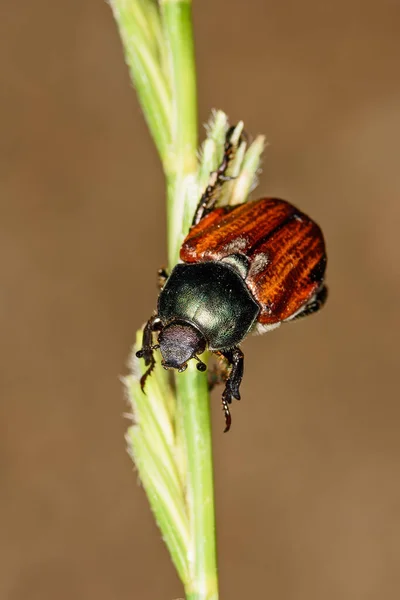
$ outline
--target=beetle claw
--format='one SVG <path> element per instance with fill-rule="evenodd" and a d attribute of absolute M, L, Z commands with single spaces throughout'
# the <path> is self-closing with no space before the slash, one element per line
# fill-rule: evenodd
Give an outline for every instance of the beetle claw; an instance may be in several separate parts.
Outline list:
<path fill-rule="evenodd" d="M 225 421 L 226 427 L 225 425 L 224 433 L 229 431 L 231 424 L 232 421 L 230 412 L 229 408 L 229 404 L 232 400 L 227 400 L 223 395 L 222 402 L 222 406 L 224 413 L 225 417 Z"/>
<path fill-rule="evenodd" d="M 147 379 L 153 370 L 155 366 L 155 361 L 153 357 L 151 357 L 150 361 L 150 365 L 149 367 L 142 376 L 140 380 L 140 384 L 142 392 L 145 393 L 144 387 Z M 145 364 L 147 365 L 149 364 L 145 359 Z"/>
<path fill-rule="evenodd" d="M 146 366 L 148 366 L 148 368 L 142 376 L 140 380 L 140 384 L 142 392 L 145 393 L 144 390 L 145 384 L 148 377 L 154 369 L 155 365 L 155 360 L 153 354 L 153 348 L 143 348 L 136 352 L 136 358 L 143 358 Z"/>

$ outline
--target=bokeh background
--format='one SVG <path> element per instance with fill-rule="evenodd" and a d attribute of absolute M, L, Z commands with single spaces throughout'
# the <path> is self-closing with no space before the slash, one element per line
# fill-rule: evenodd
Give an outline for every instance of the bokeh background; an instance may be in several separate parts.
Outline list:
<path fill-rule="evenodd" d="M 322 224 L 328 244 L 330 298 L 325 310 L 312 318 L 245 342 L 246 370 L 241 403 L 233 406 L 233 431 L 224 436 L 218 391 L 213 398 L 213 410 L 221 599 L 272 598 L 279 600 L 375 600 L 400 596 L 400 410 L 399 406 L 400 116 L 400 3 L 396 0 L 339 0 L 335 1 L 203 0 L 194 4 L 201 122 L 206 121 L 213 106 L 226 110 L 233 121 L 243 119 L 250 134 L 266 133 L 269 143 L 258 194 L 277 195 L 297 204 Z M 125 448 L 126 408 L 118 376 L 124 371 L 135 329 L 147 319 L 156 302 L 155 272 L 165 261 L 164 179 L 131 85 L 111 12 L 105 2 L 90 0 L 33 1 L 2 4 L 0 24 L 1 105 L 0 252 L 0 391 L 0 596 L 1 600 L 174 599 L 183 595 Z"/>

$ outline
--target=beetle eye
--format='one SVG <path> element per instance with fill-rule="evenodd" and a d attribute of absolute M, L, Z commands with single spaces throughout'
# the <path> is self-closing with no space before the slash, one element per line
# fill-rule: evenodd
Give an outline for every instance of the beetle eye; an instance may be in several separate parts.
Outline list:
<path fill-rule="evenodd" d="M 196 366 L 197 370 L 201 371 L 199 372 L 204 372 L 207 368 L 206 364 L 200 361 L 199 361 Z"/>

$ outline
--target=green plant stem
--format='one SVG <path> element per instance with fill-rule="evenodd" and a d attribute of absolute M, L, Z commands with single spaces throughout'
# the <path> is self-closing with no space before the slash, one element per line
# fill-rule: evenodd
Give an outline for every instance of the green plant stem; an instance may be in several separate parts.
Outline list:
<path fill-rule="evenodd" d="M 196 75 L 191 11 L 191 0 L 110 0 L 125 49 L 125 54 L 144 114 L 162 161 L 167 187 L 168 256 L 169 268 L 173 268 L 179 259 L 179 249 L 186 234 L 199 197 L 197 148 L 198 142 Z M 168 536 L 169 547 L 175 554 L 175 563 L 184 584 L 187 600 L 217 600 L 218 596 L 211 431 L 207 377 L 196 370 L 195 365 L 190 365 L 185 373 L 176 376 L 177 409 L 175 422 L 177 442 L 175 448 L 179 447 L 179 440 L 183 440 L 184 454 L 182 458 L 185 499 L 188 521 L 188 545 L 186 563 L 181 550 L 186 538 L 183 526 L 176 532 L 170 530 L 170 522 L 180 523 L 180 512 L 169 510 L 168 498 L 174 498 L 174 486 L 167 484 L 169 497 L 163 492 L 165 480 L 159 477 L 157 454 L 149 455 L 147 440 L 142 439 L 140 430 L 131 429 L 132 451 L 140 471 L 155 514 L 162 531 Z M 142 418 L 143 431 L 153 444 L 158 428 L 151 429 L 151 420 L 145 420 L 146 411 L 138 400 L 135 404 Z M 155 464 L 152 474 L 147 476 L 146 467 Z M 159 5 L 161 20 L 155 8 Z M 166 505 L 160 509 L 160 502 Z"/>
<path fill-rule="evenodd" d="M 179 258 L 178 254 L 183 235 L 182 226 L 185 207 L 186 196 L 183 192 L 187 178 L 196 174 L 198 167 L 197 154 L 197 98 L 194 48 L 190 0 L 160 0 L 161 12 L 169 59 L 172 106 L 171 150 L 166 168 L 168 199 L 168 250 L 170 267 L 174 266 Z"/>
<path fill-rule="evenodd" d="M 165 75 L 159 67 L 159 61 L 154 44 L 149 41 L 151 39 L 149 19 L 149 11 L 151 6 L 146 7 L 148 12 L 138 0 L 109 0 L 119 29 L 127 63 L 129 67 L 144 114 L 147 123 L 165 169 L 168 162 L 168 155 L 171 139 L 170 123 L 171 103 L 170 92 Z M 151 13 L 153 26 L 155 20 L 153 10 Z"/>
<path fill-rule="evenodd" d="M 209 409 L 209 397 L 206 377 L 191 366 L 184 374 L 176 375 L 176 385 L 178 400 L 178 409 L 181 418 L 177 421 L 182 423 L 186 451 L 187 475 L 187 494 L 190 534 L 189 567 L 191 574 L 190 590 L 186 585 L 187 598 L 191 600 L 217 600 L 218 594 L 216 550 L 211 427 Z M 187 0 L 162 0 L 161 5 L 162 19 L 169 52 L 172 96 L 172 150 L 173 164 L 169 165 L 166 173 L 168 194 L 168 242 L 170 267 L 176 264 L 182 239 L 186 232 L 181 230 L 185 217 L 185 203 L 189 201 L 188 209 L 193 213 L 194 207 L 183 190 L 187 190 L 190 177 L 196 175 L 198 170 L 197 151 L 197 106 L 194 49 L 191 13 L 191 3 Z"/>
<path fill-rule="evenodd" d="M 176 381 L 179 397 L 179 406 L 182 411 L 188 465 L 187 492 L 187 498 L 189 510 L 190 544 L 189 566 L 192 580 L 191 589 L 186 590 L 188 600 L 216 600 L 218 596 L 215 525 L 211 427 L 207 379 L 192 366 L 190 372 L 182 376 L 178 376 Z"/>

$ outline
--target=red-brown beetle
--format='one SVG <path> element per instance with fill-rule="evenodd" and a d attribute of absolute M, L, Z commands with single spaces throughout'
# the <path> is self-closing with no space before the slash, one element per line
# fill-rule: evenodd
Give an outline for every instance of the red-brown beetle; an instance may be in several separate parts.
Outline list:
<path fill-rule="evenodd" d="M 135 354 L 140 358 L 144 358 L 147 369 L 141 380 L 142 389 L 155 364 L 153 351 L 159 348 L 163 357 L 162 364 L 165 368 L 174 368 L 181 372 L 185 370 L 190 359 L 195 359 L 199 370 L 204 371 L 207 366 L 197 357 L 207 349 L 225 358 L 232 367 L 222 396 L 227 432 L 231 423 L 229 405 L 233 398 L 240 399 L 239 390 L 243 374 L 243 354 L 238 345 L 250 331 L 264 332 L 276 328 L 282 323 L 306 316 L 319 310 L 326 301 L 327 289 L 324 283 L 326 256 L 323 235 L 318 225 L 288 202 L 274 198 L 265 198 L 233 206 L 215 207 L 219 189 L 227 178 L 226 172 L 235 148 L 231 142 L 232 127 L 227 134 L 223 161 L 214 175 L 216 180 L 208 186 L 198 205 L 191 228 L 181 247 L 180 257 L 183 262 L 176 265 L 169 277 L 165 276 L 165 284 L 159 295 L 157 312 L 149 320 L 144 329 L 142 349 Z M 158 344 L 153 345 L 152 333 L 158 331 Z"/>

